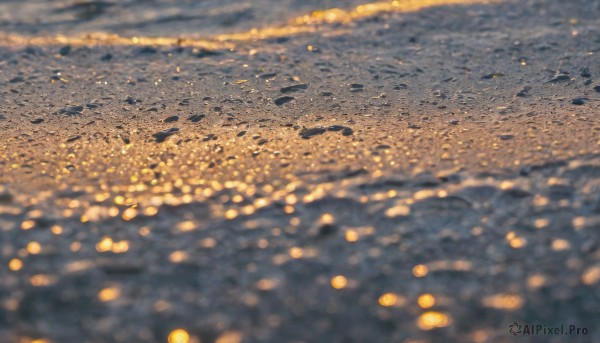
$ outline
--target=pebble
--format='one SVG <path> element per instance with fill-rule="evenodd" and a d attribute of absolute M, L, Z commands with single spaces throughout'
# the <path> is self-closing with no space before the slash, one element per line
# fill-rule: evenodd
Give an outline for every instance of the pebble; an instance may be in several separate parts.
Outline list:
<path fill-rule="evenodd" d="M 328 131 L 333 131 L 338 132 L 336 131 L 341 131 L 343 136 L 349 136 L 353 134 L 353 130 L 349 127 L 338 125 L 333 125 L 327 128 Z"/>
<path fill-rule="evenodd" d="M 61 56 L 65 56 L 69 55 L 72 49 L 73 48 L 69 45 L 67 45 L 62 47 L 61 47 L 58 52 Z"/>
<path fill-rule="evenodd" d="M 349 85 L 351 86 L 350 92 L 362 92 L 364 90 L 364 86 L 361 84 L 355 84 L 357 83 Z"/>
<path fill-rule="evenodd" d="M 503 73 L 492 73 L 482 76 L 482 79 L 491 79 L 501 77 L 505 76 L 504 75 Z"/>
<path fill-rule="evenodd" d="M 325 128 L 321 127 L 315 127 L 317 128 L 313 128 L 307 129 L 309 128 L 303 128 L 299 133 L 300 136 L 304 139 L 308 139 L 316 135 L 318 135 L 323 134 L 326 130 Z"/>
<path fill-rule="evenodd" d="M 0 114 L 0 120 L 6 120 L 6 117 L 4 115 Z"/>
<path fill-rule="evenodd" d="M 596 92 L 600 93 L 600 85 L 598 85 L 593 88 Z"/>
<path fill-rule="evenodd" d="M 42 118 L 36 118 L 36 119 L 29 121 L 33 124 L 39 124 L 43 122 L 45 120 Z"/>
<path fill-rule="evenodd" d="M 8 81 L 10 83 L 19 83 L 24 82 L 24 79 L 22 77 L 18 76 L 13 78 Z"/>
<path fill-rule="evenodd" d="M 319 94 L 322 96 L 333 96 L 333 93 L 332 92 L 324 91 Z"/>
<path fill-rule="evenodd" d="M 78 115 L 82 113 L 84 109 L 83 106 L 70 106 L 59 110 L 57 113 L 60 114 L 74 115 Z"/>
<path fill-rule="evenodd" d="M 283 96 L 274 100 L 275 105 L 280 106 L 291 101 L 295 99 L 294 97 L 288 96 Z"/>
<path fill-rule="evenodd" d="M 198 122 L 204 118 L 207 117 L 203 114 L 194 114 L 196 115 L 191 115 L 186 119 L 189 121 L 194 122 Z"/>
<path fill-rule="evenodd" d="M 514 138 L 514 135 L 508 134 L 503 134 L 499 136 L 501 140 L 510 140 Z"/>
<path fill-rule="evenodd" d="M 178 132 L 180 129 L 176 127 L 174 127 L 172 128 L 166 129 L 162 131 L 160 131 L 152 135 L 158 143 L 166 141 L 165 140 L 165 139 L 174 134 Z"/>
<path fill-rule="evenodd" d="M 576 98 L 571 100 L 572 104 L 577 105 L 583 105 L 585 104 L 585 100 L 582 98 Z"/>
<path fill-rule="evenodd" d="M 72 142 L 77 140 L 81 138 L 81 136 L 79 135 L 75 135 L 77 136 L 73 136 L 67 139 L 66 142 Z"/>
<path fill-rule="evenodd" d="M 133 97 L 129 96 L 127 96 L 127 98 L 123 101 L 131 105 L 135 104 L 139 102 L 141 102 L 141 100 L 135 99 Z"/>
<path fill-rule="evenodd" d="M 109 53 L 107 53 L 101 56 L 101 61 L 106 62 L 110 61 L 111 60 L 113 56 Z"/>
<path fill-rule="evenodd" d="M 517 97 L 526 97 L 530 95 L 529 92 L 531 89 L 531 87 L 530 86 L 526 86 L 517 93 L 516 94 Z"/>
<path fill-rule="evenodd" d="M 568 74 L 560 73 L 555 75 L 554 76 L 554 77 L 547 82 L 552 83 L 553 83 L 570 80 L 570 76 Z"/>
<path fill-rule="evenodd" d="M 280 88 L 280 92 L 285 94 L 293 92 L 296 92 L 301 90 L 305 90 L 309 88 L 309 84 L 304 83 L 302 84 L 298 84 Z"/>
<path fill-rule="evenodd" d="M 163 118 L 163 122 L 167 123 L 176 122 L 179 120 L 179 116 L 175 115 L 171 116 L 170 116 L 164 119 Z"/>
<path fill-rule="evenodd" d="M 259 76 L 259 78 L 264 79 L 270 79 L 276 77 L 277 73 L 266 73 L 268 74 L 263 74 Z"/>
<path fill-rule="evenodd" d="M 584 66 L 586 67 L 581 68 L 580 72 L 581 72 L 580 74 L 582 77 L 589 78 L 592 76 L 590 70 L 588 66 Z"/>

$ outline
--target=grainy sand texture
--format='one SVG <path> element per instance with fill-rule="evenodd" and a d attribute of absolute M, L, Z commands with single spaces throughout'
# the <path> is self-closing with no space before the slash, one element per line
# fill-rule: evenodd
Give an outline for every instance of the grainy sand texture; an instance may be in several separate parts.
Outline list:
<path fill-rule="evenodd" d="M 359 0 L 47 1 L 0 1 L 0 343 L 128 342 L 213 343 L 271 343 L 600 342 L 600 2 L 596 0 L 400 0 L 372 3 Z M 530 325 L 545 328 L 529 335 Z"/>

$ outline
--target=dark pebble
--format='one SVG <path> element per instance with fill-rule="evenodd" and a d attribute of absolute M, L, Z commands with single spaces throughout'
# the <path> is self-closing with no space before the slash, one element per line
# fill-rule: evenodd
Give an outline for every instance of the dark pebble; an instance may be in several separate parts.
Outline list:
<path fill-rule="evenodd" d="M 393 87 L 394 90 L 403 90 L 408 88 L 409 87 L 405 84 L 398 84 Z"/>
<path fill-rule="evenodd" d="M 585 66 L 586 67 L 581 68 L 580 72 L 581 72 L 580 74 L 582 77 L 589 78 L 592 76 L 590 71 L 589 67 Z"/>
<path fill-rule="evenodd" d="M 324 91 L 325 92 L 321 92 L 320 95 L 323 96 L 333 96 L 333 93 L 332 92 Z"/>
<path fill-rule="evenodd" d="M 83 106 L 71 106 L 59 110 L 58 113 L 58 114 L 77 115 L 81 114 L 84 109 Z"/>
<path fill-rule="evenodd" d="M 259 76 L 262 79 L 269 79 L 273 78 L 278 74 L 276 73 L 270 73 L 266 74 L 263 74 Z"/>
<path fill-rule="evenodd" d="M 482 79 L 491 79 L 501 77 L 505 75 L 502 73 L 491 73 L 483 76 L 482 75 Z"/>
<path fill-rule="evenodd" d="M 4 115 L 0 114 L 0 120 L 6 120 L 6 117 Z"/>
<path fill-rule="evenodd" d="M 451 125 L 456 125 L 460 122 L 458 120 L 454 119 L 452 120 L 450 120 L 449 123 Z"/>
<path fill-rule="evenodd" d="M 301 90 L 305 90 L 309 88 L 309 84 L 303 83 L 305 84 L 300 84 L 284 87 L 283 86 L 280 90 L 280 92 L 285 94 L 287 93 L 296 92 Z"/>
<path fill-rule="evenodd" d="M 101 56 L 101 61 L 106 62 L 110 61 L 111 60 L 113 56 L 109 53 L 107 53 Z"/>
<path fill-rule="evenodd" d="M 101 106 L 102 105 L 93 103 L 90 103 L 86 104 L 86 106 L 88 109 L 95 109 L 101 107 Z"/>
<path fill-rule="evenodd" d="M 531 87 L 529 86 L 525 86 L 524 88 L 517 93 L 516 94 L 517 97 L 526 97 L 530 95 L 529 92 L 531 89 Z"/>
<path fill-rule="evenodd" d="M 218 56 L 223 54 L 221 51 L 204 49 L 200 49 L 198 53 L 195 54 L 196 57 L 201 58 L 209 57 L 214 56 Z"/>
<path fill-rule="evenodd" d="M 156 49 L 152 47 L 147 47 L 149 46 L 141 48 L 138 52 L 140 54 L 153 54 L 157 53 L 157 49 Z"/>
<path fill-rule="evenodd" d="M 19 77 L 15 77 L 8 81 L 10 83 L 19 83 L 24 82 L 24 79 L 22 77 L 18 76 Z"/>
<path fill-rule="evenodd" d="M 61 56 L 65 56 L 69 55 L 72 49 L 73 48 L 69 45 L 67 45 L 62 47 L 61 47 L 58 52 Z"/>
<path fill-rule="evenodd" d="M 554 75 L 554 77 L 547 82 L 552 83 L 553 83 L 570 80 L 570 76 L 566 74 L 562 73 Z"/>
<path fill-rule="evenodd" d="M 141 100 L 136 99 L 130 96 L 129 96 L 123 101 L 131 105 L 135 104 L 139 102 L 141 102 Z"/>
<path fill-rule="evenodd" d="M 274 103 L 278 106 L 280 106 L 291 101 L 295 99 L 294 97 L 288 96 L 283 96 L 274 100 Z"/>
<path fill-rule="evenodd" d="M 248 131 L 242 131 L 238 133 L 237 136 L 237 137 L 241 137 L 245 135 L 247 132 Z"/>
<path fill-rule="evenodd" d="M 72 142 L 77 140 L 81 138 L 81 136 L 79 135 L 75 135 L 77 136 L 73 136 L 67 139 L 66 142 Z"/>
<path fill-rule="evenodd" d="M 31 120 L 32 125 L 33 124 L 39 124 L 43 122 L 45 120 L 42 118 L 37 118 L 33 120 Z"/>
<path fill-rule="evenodd" d="M 156 133 L 152 135 L 155 138 L 156 142 L 164 142 L 166 138 L 178 132 L 179 130 L 179 128 L 174 127 Z"/>
<path fill-rule="evenodd" d="M 585 104 L 585 100 L 582 98 L 576 98 L 571 100 L 572 104 L 577 105 L 583 105 Z"/>
<path fill-rule="evenodd" d="M 501 140 L 510 140 L 514 138 L 514 135 L 508 134 L 504 134 L 499 136 Z"/>
<path fill-rule="evenodd" d="M 326 130 L 325 128 L 319 127 L 315 127 L 317 128 L 306 129 L 308 128 L 303 128 L 299 133 L 300 136 L 304 139 L 308 139 L 316 135 L 318 135 L 323 134 Z"/>
<path fill-rule="evenodd" d="M 596 86 L 593 88 L 596 92 L 600 93 L 600 85 Z"/>
<path fill-rule="evenodd" d="M 168 123 L 175 122 L 179 120 L 179 116 L 173 115 L 175 116 L 166 117 L 168 118 L 163 119 L 163 122 Z"/>
<path fill-rule="evenodd" d="M 203 114 L 196 114 L 188 117 L 187 120 L 193 122 L 198 122 L 204 118 L 205 118 L 205 115 Z"/>

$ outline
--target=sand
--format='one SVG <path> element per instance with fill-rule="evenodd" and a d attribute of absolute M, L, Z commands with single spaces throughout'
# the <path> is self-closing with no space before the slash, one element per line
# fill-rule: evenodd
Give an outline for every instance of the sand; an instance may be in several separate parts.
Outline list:
<path fill-rule="evenodd" d="M 600 3 L 592 0 L 506 1 L 443 5 L 443 1 L 407 2 L 405 7 L 356 7 L 361 1 L 260 1 L 250 3 L 165 1 L 74 6 L 71 1 L 0 3 L 0 316 L 0 337 L 7 342 L 168 342 L 245 342 L 599 342 L 600 222 Z M 588 334 L 515 336 L 508 331 L 512 323 L 586 328 Z"/>

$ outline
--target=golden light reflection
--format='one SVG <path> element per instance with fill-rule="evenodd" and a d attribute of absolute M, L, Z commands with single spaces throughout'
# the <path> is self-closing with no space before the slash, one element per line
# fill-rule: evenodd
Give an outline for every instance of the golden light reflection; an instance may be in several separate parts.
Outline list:
<path fill-rule="evenodd" d="M 429 271 L 428 267 L 422 264 L 420 264 L 413 267 L 412 272 L 414 276 L 419 278 L 427 275 Z"/>
<path fill-rule="evenodd" d="M 121 292 L 120 288 L 114 287 L 109 287 L 101 290 L 98 294 L 98 299 L 102 302 L 108 302 L 112 301 L 116 299 L 120 296 Z"/>
<path fill-rule="evenodd" d="M 242 340 L 242 335 L 240 332 L 234 331 L 224 332 L 221 336 L 219 336 L 215 342 L 216 343 L 240 343 Z"/>
<path fill-rule="evenodd" d="M 229 49 L 234 49 L 233 41 L 248 41 L 275 38 L 319 31 L 321 24 L 347 24 L 357 20 L 371 17 L 387 13 L 409 13 L 432 7 L 449 5 L 487 4 L 501 1 L 498 0 L 399 0 L 363 4 L 351 9 L 346 10 L 338 8 L 319 10 L 292 19 L 285 25 L 260 28 L 255 28 L 244 32 L 224 34 L 203 38 L 175 37 L 146 37 L 142 36 L 126 37 L 115 34 L 99 32 L 87 33 L 76 36 L 57 35 L 53 36 L 26 36 L 14 33 L 0 33 L 0 45 L 4 46 L 23 45 L 57 45 L 88 46 L 104 45 L 121 46 L 184 46 L 210 50 Z"/>
<path fill-rule="evenodd" d="M 168 343 L 189 343 L 190 339 L 190 335 L 189 334 L 186 330 L 182 329 L 175 329 L 169 334 L 168 339 Z"/>
<path fill-rule="evenodd" d="M 13 271 L 18 271 L 22 269 L 23 265 L 23 264 L 21 260 L 16 258 L 14 258 L 10 260 L 8 265 L 10 270 Z"/>
<path fill-rule="evenodd" d="M 508 294 L 495 294 L 497 295 L 488 296 L 483 298 L 483 304 L 487 307 L 504 310 L 514 310 L 518 309 L 522 307 L 524 301 L 522 297 L 518 295 Z"/>
<path fill-rule="evenodd" d="M 418 297 L 418 298 L 417 302 L 420 307 L 425 309 L 430 308 L 434 306 L 436 302 L 436 300 L 434 296 L 430 294 L 423 294 Z"/>
<path fill-rule="evenodd" d="M 583 283 L 587 285 L 593 285 L 599 282 L 600 280 L 600 266 L 593 266 L 585 270 L 581 278 Z"/>
<path fill-rule="evenodd" d="M 420 329 L 425 330 L 431 330 L 436 328 L 440 328 L 448 326 L 451 322 L 451 318 L 449 314 L 433 311 L 429 311 L 420 315 L 417 320 L 417 324 Z"/>
<path fill-rule="evenodd" d="M 335 289 L 342 289 L 346 287 L 348 282 L 346 278 L 347 277 L 345 277 L 341 275 L 337 275 L 331 279 L 331 286 Z"/>
<path fill-rule="evenodd" d="M 386 293 L 381 295 L 378 299 L 378 303 L 382 306 L 384 307 L 401 306 L 405 304 L 406 299 L 394 293 Z"/>
<path fill-rule="evenodd" d="M 291 247 L 289 251 L 290 257 L 294 258 L 295 259 L 301 258 L 303 254 L 303 250 L 301 248 L 297 247 Z"/>

